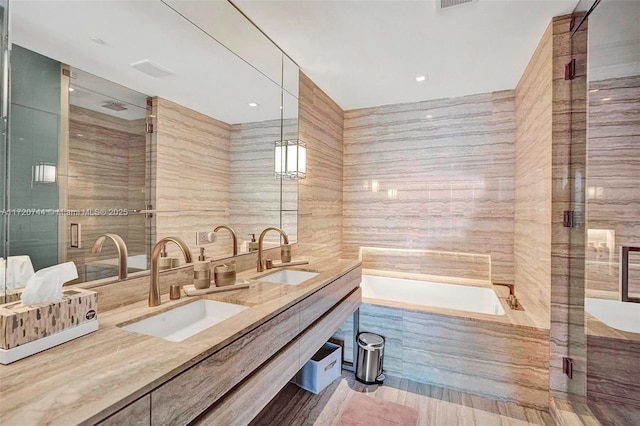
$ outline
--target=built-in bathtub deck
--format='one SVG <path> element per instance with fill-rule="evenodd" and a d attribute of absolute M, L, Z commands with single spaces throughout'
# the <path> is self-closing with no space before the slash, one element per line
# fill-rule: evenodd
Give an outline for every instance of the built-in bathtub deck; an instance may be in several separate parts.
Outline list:
<path fill-rule="evenodd" d="M 385 276 L 387 277 L 413 280 L 420 281 L 427 281 L 489 288 L 495 291 L 504 309 L 505 315 L 492 315 L 434 307 L 427 307 L 420 305 L 399 303 L 387 301 L 383 302 L 363 299 L 365 303 L 378 304 L 382 304 L 386 306 L 401 307 L 406 309 L 430 312 L 476 319 L 493 321 L 504 324 L 511 324 L 515 326 L 533 327 L 543 330 L 549 330 L 548 323 L 546 327 L 542 326 L 543 323 L 534 310 L 530 310 L 528 305 L 524 304 L 524 310 L 511 310 L 506 303 L 506 299 L 509 295 L 509 291 L 507 287 L 498 285 L 492 285 L 491 281 L 478 279 L 440 276 L 393 271 L 386 271 L 371 269 L 363 269 L 363 275 Z M 518 296 L 517 286 L 516 288 L 516 296 Z"/>
<path fill-rule="evenodd" d="M 499 400 L 510 401 L 547 410 L 549 402 L 549 329 L 534 327 L 526 311 L 511 311 L 505 301 L 508 291 L 506 287 L 500 300 L 506 315 L 496 315 L 382 300 L 364 298 L 360 310 L 360 331 L 370 331 L 385 336 L 384 370 L 391 375 Z M 483 287 L 500 291 L 485 280 L 453 279 L 417 274 L 370 270 L 363 270 L 363 275 L 374 275 L 417 280 L 419 286 L 421 281 L 436 281 Z M 351 326 L 348 321 L 341 330 L 345 343 L 345 359 L 350 360 L 352 351 L 350 346 Z"/>

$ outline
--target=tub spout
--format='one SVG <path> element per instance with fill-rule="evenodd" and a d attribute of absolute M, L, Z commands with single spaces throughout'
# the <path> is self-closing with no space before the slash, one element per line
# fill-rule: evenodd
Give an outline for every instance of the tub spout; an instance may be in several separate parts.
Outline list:
<path fill-rule="evenodd" d="M 509 294 L 507 298 L 506 299 L 507 305 L 508 305 L 510 309 L 515 310 L 525 310 L 523 309 L 515 295 L 515 288 L 514 284 L 498 283 L 492 283 L 495 285 L 504 286 L 509 288 Z"/>

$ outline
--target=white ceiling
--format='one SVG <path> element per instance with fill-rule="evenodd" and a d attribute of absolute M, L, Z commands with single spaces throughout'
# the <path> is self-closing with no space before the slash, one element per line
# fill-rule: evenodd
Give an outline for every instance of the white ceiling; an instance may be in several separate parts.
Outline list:
<path fill-rule="evenodd" d="M 552 17 L 571 13 L 579 0 L 485 0 L 444 10 L 436 10 L 434 0 L 399 1 L 395 0 L 377 1 L 247 0 L 232 1 L 293 59 L 308 76 L 345 110 L 381 105 L 459 96 L 515 88 L 527 64 Z M 421 75 L 429 76 L 426 81 L 419 83 L 414 78 Z"/>
<path fill-rule="evenodd" d="M 230 124 L 268 120 L 280 118 L 281 90 L 277 84 L 282 76 L 280 70 L 260 73 L 211 37 L 216 21 L 233 22 L 234 33 L 225 27 L 227 34 L 224 42 L 233 43 L 234 35 L 248 44 L 259 33 L 244 20 L 237 20 L 238 13 L 227 1 L 168 0 L 164 3 L 159 0 L 10 0 L 10 41 L 76 68 L 101 77 L 149 96 L 160 96 Z M 172 71 L 173 75 L 160 78 L 152 77 L 133 68 L 131 64 L 145 59 L 154 62 Z M 276 49 L 267 49 L 262 42 L 258 51 L 242 53 L 251 56 L 264 68 L 269 61 L 281 64 L 281 53 Z M 284 105 L 284 117 L 297 116 L 297 99 L 285 94 Z M 200 29 L 168 5 L 210 18 L 200 20 Z M 92 42 L 91 38 L 102 39 L 102 44 Z M 259 103 L 259 107 L 248 107 L 251 102 Z M 275 59 L 260 57 L 275 55 Z M 104 89 L 92 89 L 99 92 Z"/>
<path fill-rule="evenodd" d="M 551 17 L 571 13 L 578 0 L 480 0 L 471 4 L 438 11 L 433 0 L 397 1 L 234 0 L 235 4 L 291 57 L 303 71 L 345 110 L 380 105 L 449 97 L 515 88 Z M 258 32 L 235 14 L 232 5 L 223 0 L 97 0 L 85 1 L 63 0 L 11 0 L 11 38 L 13 42 L 150 96 L 160 96 L 229 123 L 266 120 L 280 117 L 280 92 L 274 81 L 278 81 L 278 50 L 259 40 Z M 143 59 L 150 59 L 176 73 L 165 78 L 153 78 L 136 70 L 129 65 Z M 248 66 L 210 36 L 217 31 L 216 38 L 265 71 L 264 75 Z M 297 111 L 297 99 L 285 94 L 285 117 Z M 425 82 L 416 83 L 415 76 L 427 75 Z M 103 39 L 102 45 L 91 42 L 91 36 Z M 248 108 L 248 102 L 259 102 L 260 108 Z"/>
<path fill-rule="evenodd" d="M 147 114 L 146 103 L 148 96 L 81 70 L 72 67 L 71 72 L 69 100 L 70 104 L 76 106 L 110 115 L 127 120 L 136 120 L 146 118 Z M 116 103 L 127 109 L 115 112 L 103 106 L 112 103 Z"/>

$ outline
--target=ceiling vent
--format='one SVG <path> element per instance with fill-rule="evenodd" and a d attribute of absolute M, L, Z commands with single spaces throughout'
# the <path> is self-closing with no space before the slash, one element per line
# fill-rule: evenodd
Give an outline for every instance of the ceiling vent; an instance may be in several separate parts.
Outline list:
<path fill-rule="evenodd" d="M 103 103 L 102 107 L 108 109 L 119 112 L 127 110 L 127 109 L 124 104 L 119 103 L 115 102 L 108 102 L 104 104 Z"/>
<path fill-rule="evenodd" d="M 175 74 L 174 72 L 163 66 L 146 59 L 129 64 L 139 71 L 144 73 L 153 77 L 160 78 Z"/>
<path fill-rule="evenodd" d="M 457 6 L 474 3 L 478 1 L 476 0 L 437 0 L 435 1 L 436 9 L 441 10 L 448 9 Z"/>

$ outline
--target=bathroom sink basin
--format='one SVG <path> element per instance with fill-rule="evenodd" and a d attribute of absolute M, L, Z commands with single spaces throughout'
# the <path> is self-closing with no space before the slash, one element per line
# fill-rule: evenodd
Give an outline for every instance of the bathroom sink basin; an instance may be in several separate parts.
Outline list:
<path fill-rule="evenodd" d="M 204 330 L 248 308 L 247 307 L 230 303 L 202 299 L 195 302 L 180 306 L 159 314 L 121 327 L 125 330 L 162 338 L 174 342 L 179 342 Z"/>
<path fill-rule="evenodd" d="M 293 285 L 297 285 L 310 279 L 318 275 L 318 273 L 298 270 L 286 269 L 281 269 L 281 270 L 259 278 L 257 280 L 265 282 Z"/>

